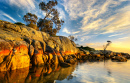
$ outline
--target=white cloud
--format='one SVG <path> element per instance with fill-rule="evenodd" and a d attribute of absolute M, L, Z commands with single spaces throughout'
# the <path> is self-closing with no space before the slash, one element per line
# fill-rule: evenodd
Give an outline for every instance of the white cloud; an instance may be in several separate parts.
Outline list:
<path fill-rule="evenodd" d="M 129 14 L 130 16 L 130 11 L 128 11 L 126 12 L 117 14 L 111 17 L 112 19 L 114 17 L 115 18 L 114 21 L 107 26 L 102 29 L 103 30 L 104 30 L 106 31 L 101 34 L 113 33 L 117 32 L 121 31 L 119 32 L 126 30 L 130 30 L 129 28 L 130 26 L 130 19 Z"/>
<path fill-rule="evenodd" d="M 62 5 L 66 8 L 65 9 L 68 13 L 71 19 L 74 20 L 78 18 L 79 17 L 83 17 L 83 21 L 84 20 L 87 22 L 86 20 L 88 20 L 92 18 L 95 18 L 104 13 L 107 11 L 108 11 L 108 10 L 110 6 L 113 7 L 117 6 L 123 1 L 119 0 L 121 1 L 109 0 L 105 0 L 107 1 L 103 0 L 99 2 L 98 0 L 64 0 L 64 4 Z M 97 5 L 93 5 L 96 3 L 98 3 Z"/>
<path fill-rule="evenodd" d="M 12 20 L 12 21 L 17 22 L 17 21 L 12 17 L 11 16 L 0 10 L 0 17 L 3 17 L 1 18 L 2 20 L 9 21 L 9 22 L 12 22 L 10 20 Z M 6 19 L 5 17 L 7 17 Z M 8 20 L 7 18 L 9 18 Z M 9 19 L 11 19 L 9 20 Z"/>
<path fill-rule="evenodd" d="M 81 31 L 72 31 L 68 30 L 65 26 L 62 31 L 63 32 L 67 33 L 68 34 L 72 34 L 76 36 L 77 37 L 75 34 L 79 33 Z"/>
<path fill-rule="evenodd" d="M 118 38 L 121 39 L 126 39 L 130 37 L 121 37 L 123 38 Z"/>
<path fill-rule="evenodd" d="M 108 19 L 100 19 L 100 18 L 96 20 L 95 20 L 90 23 L 85 24 L 85 22 L 83 22 L 83 24 L 81 28 L 83 32 L 87 32 L 88 34 L 93 32 L 94 33 L 101 34 L 99 33 L 103 34 L 112 33 L 119 32 L 123 33 L 124 31 L 125 30 L 130 31 L 129 26 L 130 28 L 130 19 L 129 14 L 130 16 L 130 11 L 125 11 L 125 9 L 123 10 L 121 8 L 118 12 L 117 10 L 117 14 L 113 15 L 112 16 L 107 18 Z M 119 13 L 120 11 L 120 10 L 124 11 L 125 12 Z"/>
<path fill-rule="evenodd" d="M 3 13 L 3 15 L 7 17 L 12 20 L 12 21 L 17 22 L 14 18 L 7 14 Z"/>
<path fill-rule="evenodd" d="M 64 2 L 63 6 L 64 6 L 66 11 L 67 11 L 69 15 L 72 20 L 77 19 L 78 17 L 82 17 L 86 14 L 84 13 L 89 9 L 87 8 L 92 6 L 90 5 L 93 5 L 96 0 L 64 0 Z"/>
<path fill-rule="evenodd" d="M 81 38 L 80 42 L 81 41 L 87 40 L 91 38 L 91 36 L 85 36 L 81 37 Z"/>
<path fill-rule="evenodd" d="M 18 13 L 18 17 L 23 18 L 19 15 Z"/>
<path fill-rule="evenodd" d="M 118 36 L 124 34 L 122 33 L 118 34 L 116 34 L 108 36 L 109 37 Z"/>
<path fill-rule="evenodd" d="M 120 9 L 112 10 L 113 7 L 117 7 L 118 6 L 124 1 L 129 1 L 127 0 L 103 0 L 99 2 L 100 1 L 94 0 L 64 0 L 64 2 L 63 6 L 64 6 L 66 11 L 67 11 L 69 15 L 71 20 L 75 20 L 79 18 L 80 17 L 82 17 L 83 18 L 80 23 L 83 25 L 79 28 L 83 31 L 81 32 L 86 32 L 86 34 L 93 33 L 98 34 L 102 33 L 100 34 L 114 33 L 122 30 L 126 30 L 129 27 L 130 21 L 129 22 L 130 16 L 129 18 L 130 12 L 129 14 L 130 9 L 128 5 L 124 6 L 124 8 Z M 102 18 L 102 17 L 106 17 L 107 18 Z M 116 14 L 111 14 L 114 13 Z M 106 15 L 103 15 L 104 14 Z"/>
<path fill-rule="evenodd" d="M 84 25 L 80 28 L 84 31 L 83 32 L 87 31 L 87 32 L 92 30 L 100 28 L 98 27 L 102 25 L 101 24 L 100 22 L 102 22 L 102 19 L 99 19 L 94 21 L 91 23 L 86 24 L 88 25 Z M 84 23 L 83 22 L 83 24 L 84 24 Z"/>
<path fill-rule="evenodd" d="M 63 27 L 65 28 L 61 31 L 67 33 L 67 34 L 71 34 L 70 33 L 66 27 Z"/>
<path fill-rule="evenodd" d="M 72 32 L 72 34 L 76 34 L 80 32 L 81 31 L 74 31 L 76 32 Z"/>
<path fill-rule="evenodd" d="M 62 19 L 66 19 L 66 17 L 65 12 L 61 9 L 63 8 L 57 7 L 56 8 L 60 14 L 59 13 L 59 18 Z"/>
<path fill-rule="evenodd" d="M 8 2 L 12 5 L 19 6 L 17 7 L 24 8 L 30 10 L 31 9 L 35 9 L 35 3 L 34 5 L 35 1 L 36 0 L 8 0 Z"/>

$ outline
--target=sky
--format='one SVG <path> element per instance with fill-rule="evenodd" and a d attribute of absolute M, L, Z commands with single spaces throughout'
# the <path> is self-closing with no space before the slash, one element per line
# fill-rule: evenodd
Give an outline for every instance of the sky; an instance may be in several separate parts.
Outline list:
<path fill-rule="evenodd" d="M 104 45 L 106 45 L 107 41 L 108 40 L 112 41 L 112 42 L 108 48 L 107 49 L 107 50 L 111 50 L 117 52 L 125 52 L 130 53 L 130 0 L 56 0 L 58 1 L 58 5 L 54 7 L 59 10 L 60 15 L 60 19 L 64 20 L 65 22 L 61 28 L 61 29 L 57 35 L 69 37 L 67 36 L 72 35 L 79 40 L 74 42 L 79 45 L 88 46 L 94 48 L 97 50 L 102 50 Z M 21 22 L 25 24 L 26 24 L 22 19 L 25 14 L 29 12 L 38 16 L 38 18 L 44 18 L 45 16 L 45 12 L 41 11 L 39 8 L 39 3 L 42 2 L 46 2 L 46 3 L 50 0 L 0 0 L 0 19 L 3 20 L 8 21 L 13 23 L 17 22 Z"/>

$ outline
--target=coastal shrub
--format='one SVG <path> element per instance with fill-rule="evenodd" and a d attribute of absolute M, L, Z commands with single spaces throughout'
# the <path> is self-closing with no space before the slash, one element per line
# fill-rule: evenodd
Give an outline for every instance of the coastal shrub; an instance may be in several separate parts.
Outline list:
<path fill-rule="evenodd" d="M 16 22 L 16 23 L 13 24 L 20 25 L 26 25 L 20 22 Z"/>
<path fill-rule="evenodd" d="M 82 47 L 77 47 L 79 48 L 90 51 L 95 51 L 95 49 L 87 46 L 86 47 L 80 46 Z"/>
<path fill-rule="evenodd" d="M 28 24 L 27 26 L 32 28 L 36 30 L 40 30 L 39 29 L 36 24 L 30 23 L 32 24 Z"/>

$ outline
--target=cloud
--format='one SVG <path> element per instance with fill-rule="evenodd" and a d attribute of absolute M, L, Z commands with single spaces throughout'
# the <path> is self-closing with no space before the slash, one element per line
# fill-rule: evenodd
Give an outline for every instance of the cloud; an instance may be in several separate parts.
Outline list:
<path fill-rule="evenodd" d="M 91 6 L 94 0 L 64 0 L 64 2 L 63 6 L 64 6 L 66 11 L 67 11 L 69 15 L 72 20 L 77 19 L 79 17 L 83 17 L 83 16 L 87 10 L 89 5 L 90 6 Z"/>
<path fill-rule="evenodd" d="M 13 22 L 18 22 L 12 17 L 10 15 L 7 14 L 2 11 L 0 11 L 0 17 L 2 17 L 2 20 L 9 21 L 9 22 L 12 22 L 10 20 L 12 20 Z M 6 18 L 9 18 L 9 19 Z M 10 19 L 10 20 L 9 19 Z"/>
<path fill-rule="evenodd" d="M 16 20 L 9 15 L 4 13 L 2 14 L 7 17 L 12 20 L 12 21 L 17 22 Z"/>
<path fill-rule="evenodd" d="M 120 14 L 116 14 L 114 17 L 116 18 L 115 21 L 114 21 L 106 27 L 102 29 L 105 30 L 106 30 L 103 34 L 114 32 L 118 32 L 119 31 L 129 29 L 130 23 L 130 19 L 129 14 L 130 16 L 130 11 L 127 11 L 127 12 Z"/>
<path fill-rule="evenodd" d="M 23 18 L 19 15 L 18 13 L 18 17 Z"/>
<path fill-rule="evenodd" d="M 90 39 L 92 37 L 90 36 L 85 36 L 81 37 L 81 40 L 79 41 L 84 41 Z"/>
<path fill-rule="evenodd" d="M 118 33 L 120 34 L 116 34 L 108 36 L 109 37 L 117 36 L 125 34 L 123 33 Z"/>
<path fill-rule="evenodd" d="M 70 34 L 70 33 L 66 27 L 64 27 L 62 31 L 63 32 L 68 33 L 66 34 Z"/>
<path fill-rule="evenodd" d="M 121 10 L 117 11 L 119 13 L 112 15 L 113 16 L 106 18 L 108 19 L 102 19 L 100 18 L 89 23 L 88 23 L 85 25 L 84 21 L 83 23 L 83 27 L 82 25 L 81 30 L 88 33 L 88 34 L 94 32 L 92 33 L 97 33 L 98 31 L 98 34 L 103 34 L 114 33 L 119 32 L 124 33 L 124 30 L 129 30 L 130 32 L 129 26 L 130 28 L 130 19 L 129 14 L 130 16 L 130 11 L 125 11 L 121 13 L 119 11 Z M 124 7 L 123 9 L 125 10 Z"/>
<path fill-rule="evenodd" d="M 130 15 L 129 11 L 130 11 L 129 7 L 128 5 L 122 6 L 121 6 L 122 2 L 127 1 L 129 0 L 101 0 L 100 2 L 97 0 L 64 0 L 64 1 L 63 5 L 67 13 L 68 13 L 71 20 L 76 20 L 80 18 L 82 18 L 83 19 L 79 22 L 83 25 L 79 27 L 82 31 L 83 32 L 87 32 L 84 34 L 88 35 L 86 34 L 92 34 L 90 33 L 97 34 L 105 34 L 119 32 L 119 31 L 122 32 L 127 29 L 128 29 L 130 23 L 129 19 L 130 19 L 129 15 Z M 115 10 L 113 8 L 119 7 L 120 5 L 120 8 L 119 8 Z"/>
<path fill-rule="evenodd" d="M 76 32 L 72 32 L 72 34 L 76 34 L 80 32 L 81 31 L 74 31 Z"/>
<path fill-rule="evenodd" d="M 77 37 L 75 34 L 79 33 L 81 31 L 72 31 L 68 30 L 65 26 L 62 31 L 62 32 L 66 32 L 65 33 L 75 35 L 75 37 Z"/>
<path fill-rule="evenodd" d="M 126 39 L 130 37 L 121 37 L 123 38 L 118 38 L 121 39 Z"/>
<path fill-rule="evenodd" d="M 99 26 L 101 26 L 100 21 L 101 23 L 102 19 L 99 19 L 92 22 L 93 23 L 89 23 L 86 25 L 81 27 L 81 30 L 82 28 L 83 32 L 87 32 L 86 31 L 88 32 L 95 29 L 95 30 L 98 29 Z M 84 24 L 84 23 L 83 22 L 83 24 Z"/>
<path fill-rule="evenodd" d="M 92 46 L 97 45 L 95 46 L 100 45 L 103 43 L 96 42 L 98 43 L 86 43 L 87 46 Z"/>
<path fill-rule="evenodd" d="M 35 9 L 35 3 L 34 5 L 35 1 L 36 0 L 8 0 L 8 2 L 12 5 L 14 5 L 21 8 L 25 8 L 29 10 L 31 9 Z"/>
<path fill-rule="evenodd" d="M 65 13 L 62 8 L 58 7 L 56 7 L 56 8 L 60 14 L 59 13 L 59 18 L 62 19 L 66 19 L 66 17 Z"/>
<path fill-rule="evenodd" d="M 95 18 L 104 13 L 107 11 L 108 11 L 109 7 L 112 6 L 110 7 L 115 7 L 119 5 L 123 0 L 116 0 L 118 1 L 112 0 L 103 0 L 99 2 L 98 0 L 64 0 L 64 4 L 62 5 L 66 8 L 65 9 L 68 13 L 71 19 L 74 20 L 78 18 L 79 17 L 83 17 L 83 21 L 86 21 L 87 23 L 86 19 L 89 20 L 92 18 Z M 95 5 L 96 4 L 98 5 Z"/>

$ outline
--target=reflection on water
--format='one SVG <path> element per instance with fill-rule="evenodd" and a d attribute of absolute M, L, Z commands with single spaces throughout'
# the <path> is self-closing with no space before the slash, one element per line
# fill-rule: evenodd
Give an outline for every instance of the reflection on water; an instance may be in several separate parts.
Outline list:
<path fill-rule="evenodd" d="M 24 83 L 27 76 L 29 72 L 29 68 L 25 68 L 23 69 L 16 70 L 9 72 L 11 71 L 4 72 L 0 72 L 0 83 Z"/>
<path fill-rule="evenodd" d="M 129 60 L 126 62 L 112 62 L 111 60 L 107 60 L 107 61 L 104 62 L 106 63 L 102 62 L 88 62 L 78 65 L 77 69 L 71 74 L 76 77 L 72 77 L 74 78 L 68 81 L 67 79 L 65 79 L 61 81 L 58 81 L 57 79 L 56 83 L 130 83 L 130 60 Z"/>
<path fill-rule="evenodd" d="M 45 67 L 41 67 L 27 68 L 11 71 L 4 72 L 0 72 L 0 83 L 55 83 L 53 82 L 60 83 L 130 83 L 130 63 L 129 59 L 127 62 L 113 62 L 110 60 L 108 60 L 104 62 L 91 62 L 79 63 L 77 66 L 76 64 L 71 66 L 72 67 L 63 68 L 59 66 L 51 67 L 49 66 Z"/>
<path fill-rule="evenodd" d="M 51 67 L 53 66 L 49 67 L 51 66 L 38 67 L 34 67 L 29 69 L 30 68 L 26 68 L 17 70 L 4 72 L 0 72 L 0 83 L 54 83 L 56 79 L 57 80 L 61 80 L 60 81 L 65 79 L 66 77 L 68 80 L 73 78 L 73 76 L 71 75 L 74 70 L 75 70 L 76 65 L 77 64 L 73 65 L 71 67 L 63 68 L 59 67 L 61 66 L 55 66 Z"/>

